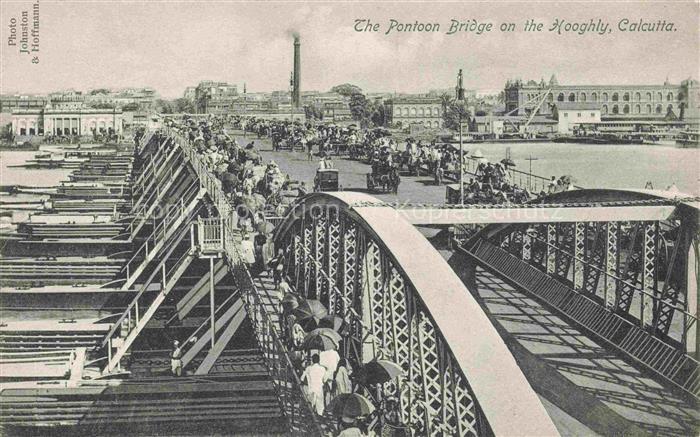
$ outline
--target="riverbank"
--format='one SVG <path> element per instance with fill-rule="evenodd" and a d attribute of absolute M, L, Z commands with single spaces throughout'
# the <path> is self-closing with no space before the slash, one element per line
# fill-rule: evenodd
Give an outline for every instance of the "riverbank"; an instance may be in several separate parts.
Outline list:
<path fill-rule="evenodd" d="M 10 144 L 4 143 L 0 143 L 0 151 L 4 152 L 9 151 L 37 151 L 41 148 L 41 144 L 30 143 L 30 146 L 17 146 Z"/>

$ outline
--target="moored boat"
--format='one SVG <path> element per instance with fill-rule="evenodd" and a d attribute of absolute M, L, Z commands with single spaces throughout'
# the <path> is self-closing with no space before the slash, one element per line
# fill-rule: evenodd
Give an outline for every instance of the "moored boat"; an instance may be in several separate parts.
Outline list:
<path fill-rule="evenodd" d="M 680 133 L 676 140 L 676 145 L 681 148 L 696 148 L 700 147 L 700 130 L 688 130 Z"/>

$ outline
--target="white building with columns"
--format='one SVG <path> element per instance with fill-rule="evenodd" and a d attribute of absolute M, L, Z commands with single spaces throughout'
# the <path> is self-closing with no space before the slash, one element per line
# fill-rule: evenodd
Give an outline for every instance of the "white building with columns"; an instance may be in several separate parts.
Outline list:
<path fill-rule="evenodd" d="M 118 109 L 99 109 L 87 108 L 80 105 L 72 107 L 54 107 L 48 105 L 43 109 L 18 109 L 12 111 L 12 132 L 16 135 L 29 135 L 88 136 L 92 135 L 94 130 L 98 133 L 107 133 L 111 127 L 116 134 L 123 134 L 122 110 Z"/>

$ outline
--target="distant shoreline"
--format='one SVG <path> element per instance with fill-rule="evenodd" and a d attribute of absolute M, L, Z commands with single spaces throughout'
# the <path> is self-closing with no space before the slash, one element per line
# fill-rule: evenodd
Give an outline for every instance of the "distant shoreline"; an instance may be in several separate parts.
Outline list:
<path fill-rule="evenodd" d="M 41 145 L 42 144 L 32 144 L 32 146 L 28 147 L 23 146 L 17 147 L 19 146 L 13 146 L 4 144 L 0 144 L 0 151 L 38 151 Z"/>

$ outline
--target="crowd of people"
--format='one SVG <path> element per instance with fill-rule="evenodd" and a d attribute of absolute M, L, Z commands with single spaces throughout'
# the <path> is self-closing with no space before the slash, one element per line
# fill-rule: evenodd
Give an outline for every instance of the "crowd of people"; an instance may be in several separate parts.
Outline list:
<path fill-rule="evenodd" d="M 353 321 L 361 322 L 357 313 L 351 311 L 342 317 L 328 313 L 321 301 L 314 299 L 315 292 L 307 299 L 302 296 L 306 294 L 302 289 L 294 290 L 287 281 L 286 272 L 288 257 L 284 250 L 278 249 L 277 253 L 263 266 L 272 278 L 279 304 L 279 330 L 305 394 L 315 414 L 328 418 L 334 414 L 332 402 L 340 396 L 355 393 L 375 393 L 364 371 L 363 364 L 350 354 L 341 355 L 340 351 L 350 352 L 350 327 Z M 368 435 L 372 422 L 377 420 L 380 415 L 383 426 L 393 429 L 401 429 L 399 406 L 390 396 L 374 400 L 378 403 L 375 414 L 362 417 L 338 416 L 337 428 L 341 436 L 358 435 Z M 337 340 L 322 343 L 316 342 L 314 336 L 325 336 L 330 329 Z M 403 435 L 398 432 L 390 435 Z M 326 313 L 325 317 L 317 318 Z"/>
<path fill-rule="evenodd" d="M 321 157 L 319 169 L 326 168 L 331 154 L 340 155 L 346 154 L 352 159 L 359 159 L 371 165 L 373 178 L 391 188 L 393 192 L 397 191 L 401 172 L 416 176 L 433 175 L 436 184 L 441 185 L 450 177 L 458 181 L 460 171 L 476 167 L 465 191 L 464 203 L 524 203 L 542 195 L 572 188 L 571 182 L 564 177 L 554 181 L 547 191 L 531 192 L 525 187 L 519 186 L 511 181 L 509 164 L 502 162 L 491 163 L 481 156 L 471 156 L 465 150 L 461 166 L 459 149 L 448 143 L 439 144 L 434 140 L 430 142 L 409 138 L 399 143 L 385 128 L 359 129 L 354 125 L 342 127 L 331 124 L 319 124 L 258 119 L 254 117 L 246 118 L 235 116 L 233 122 L 236 127 L 255 134 L 260 138 L 271 137 L 274 150 L 285 149 L 306 151 L 308 160 L 314 159 L 314 154 Z"/>
<path fill-rule="evenodd" d="M 242 147 L 226 130 L 226 125 L 239 121 L 234 118 L 222 116 L 212 116 L 197 120 L 186 116 L 179 120 L 167 119 L 167 125 L 187 138 L 209 170 L 221 181 L 222 188 L 234 207 L 243 205 L 251 214 L 239 214 L 239 227 L 243 230 L 248 230 L 256 249 L 255 259 L 249 260 L 253 268 L 267 269 L 272 277 L 280 302 L 280 329 L 286 340 L 286 345 L 304 387 L 304 392 L 316 414 L 323 416 L 330 403 L 340 395 L 354 393 L 363 390 L 362 385 L 354 379 L 351 364 L 338 353 L 339 345 L 316 350 L 304 346 L 304 340 L 313 326 L 304 321 L 283 305 L 284 296 L 297 295 L 286 281 L 285 268 L 287 258 L 283 248 L 269 253 L 273 246 L 269 240 L 270 230 L 265 227 L 265 212 L 281 215 L 288 205 L 283 201 L 282 190 L 288 183 L 289 179 L 272 160 L 264 164 L 253 140 Z M 369 422 L 372 417 L 338 417 L 337 435 L 343 436 L 360 435 L 369 435 Z M 289 123 L 260 122 L 253 125 L 260 129 L 262 135 L 268 135 L 273 132 L 294 132 L 299 128 Z M 182 360 L 184 346 L 175 339 L 171 352 L 171 371 L 174 376 L 183 375 Z M 321 166 L 333 166 L 330 159 L 322 159 Z"/>
<path fill-rule="evenodd" d="M 553 194 L 566 191 L 570 191 L 574 189 L 573 181 L 571 177 L 572 176 L 564 175 L 557 178 L 552 176 L 547 189 L 547 193 L 541 193 L 542 195 L 547 194 Z"/>
<path fill-rule="evenodd" d="M 292 361 L 303 387 L 304 392 L 315 414 L 328 418 L 338 412 L 326 410 L 333 407 L 333 403 L 339 396 L 355 393 L 372 393 L 373 390 L 362 375 L 362 364 L 342 357 L 338 350 L 349 350 L 344 347 L 344 342 L 350 341 L 347 328 L 350 323 L 345 319 L 334 328 L 324 324 L 325 318 L 319 322 L 296 314 L 291 303 L 303 301 L 299 293 L 294 292 L 285 279 L 284 268 L 278 267 L 284 263 L 284 255 L 281 251 L 270 263 L 269 268 L 273 273 L 280 303 L 280 328 Z M 339 436 L 357 436 L 370 435 L 371 424 L 381 415 L 381 424 L 386 427 L 401 428 L 400 417 L 398 413 L 398 403 L 392 402 L 392 398 L 375 399 L 377 406 L 374 414 L 360 417 L 354 416 L 340 415 L 336 423 Z M 338 331 L 339 343 L 330 342 L 324 347 L 309 341 L 311 335 L 319 335 L 318 328 Z M 346 317 L 352 319 L 353 313 Z M 331 320 L 338 317 L 329 316 Z M 360 369 L 357 373 L 352 369 Z"/>
<path fill-rule="evenodd" d="M 254 140 L 242 146 L 236 139 L 228 134 L 225 126 L 233 121 L 230 116 L 211 116 L 205 119 L 196 120 L 185 115 L 181 120 L 167 120 L 167 125 L 186 137 L 207 164 L 210 170 L 221 182 L 222 188 L 238 215 L 240 228 L 245 232 L 251 232 L 259 226 L 264 225 L 264 214 L 282 215 L 287 206 L 283 192 L 289 183 L 289 178 L 273 160 L 265 163 L 257 149 Z"/>
<path fill-rule="evenodd" d="M 469 179 L 465 193 L 465 203 L 524 203 L 534 198 L 534 197 L 527 188 L 523 188 L 512 182 L 506 164 L 500 162 L 496 163 L 484 162 L 480 162 L 476 167 L 475 177 Z"/>
<path fill-rule="evenodd" d="M 266 228 L 265 212 L 281 216 L 288 206 L 282 191 L 289 186 L 289 177 L 283 173 L 274 161 L 264 162 L 253 140 L 242 146 L 226 132 L 226 125 L 272 139 L 274 149 L 289 147 L 306 151 L 311 160 L 316 153 L 320 156 L 319 169 L 332 168 L 331 152 L 339 154 L 346 150 L 356 158 L 366 160 L 376 171 L 399 170 L 406 166 L 409 172 L 434 174 L 437 183 L 442 184 L 445 173 L 459 171 L 459 151 L 448 145 L 425 143 L 410 138 L 402 146 L 382 129 L 364 130 L 296 122 L 265 120 L 235 116 L 210 116 L 198 120 L 185 116 L 180 120 L 167 120 L 168 126 L 187 138 L 209 169 L 221 182 L 223 190 L 234 207 L 243 206 L 247 214 L 239 214 L 239 228 L 252 234 L 257 256 L 251 261 L 268 270 L 273 279 L 280 304 L 280 331 L 310 404 L 317 415 L 323 416 L 330 404 L 341 395 L 372 392 L 354 375 L 353 368 L 362 364 L 342 358 L 339 352 L 346 337 L 330 347 L 310 348 L 306 340 L 320 324 L 310 324 L 298 315 L 288 303 L 302 301 L 301 292 L 293 290 L 286 280 L 287 255 L 282 248 L 274 251 L 269 240 L 270 230 Z M 475 202 L 523 202 L 533 198 L 530 193 L 511 182 L 507 164 L 480 160 L 468 185 L 467 195 Z M 370 417 L 339 417 L 338 436 L 367 435 Z M 374 418 L 381 415 L 383 423 L 395 421 L 399 430 L 398 403 L 383 398 Z M 182 375 L 182 347 L 175 342 L 171 356 L 173 375 Z M 549 193 L 570 189 L 571 181 L 563 177 L 550 182 Z M 305 184 L 300 184 L 299 195 L 306 194 Z"/>

